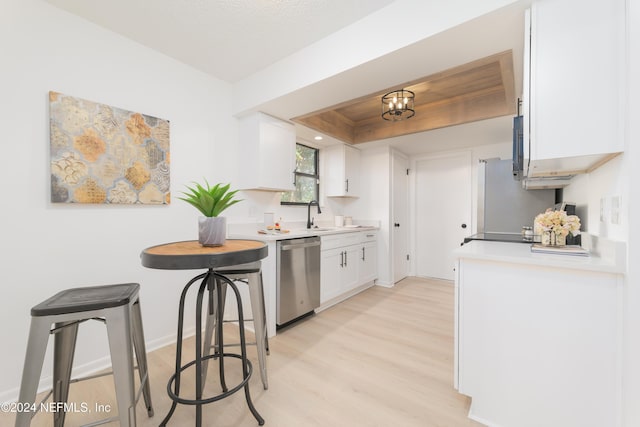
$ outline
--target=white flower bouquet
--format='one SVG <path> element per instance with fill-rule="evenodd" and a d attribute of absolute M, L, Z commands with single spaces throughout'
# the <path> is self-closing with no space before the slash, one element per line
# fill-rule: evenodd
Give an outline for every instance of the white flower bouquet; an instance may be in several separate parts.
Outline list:
<path fill-rule="evenodd" d="M 569 215 L 564 211 L 555 211 L 547 208 L 547 211 L 536 216 L 534 222 L 534 233 L 543 236 L 543 245 L 545 242 L 545 235 L 549 236 L 553 234 L 552 242 L 564 242 L 568 234 L 575 236 L 579 235 L 581 225 L 579 217 L 575 215 Z"/>

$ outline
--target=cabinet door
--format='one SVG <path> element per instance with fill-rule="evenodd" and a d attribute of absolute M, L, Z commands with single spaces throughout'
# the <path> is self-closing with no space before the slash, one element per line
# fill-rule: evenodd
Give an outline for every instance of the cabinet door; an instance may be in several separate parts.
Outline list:
<path fill-rule="evenodd" d="M 576 426 L 585 427 L 618 426 L 618 391 L 621 378 L 620 364 L 621 346 L 619 339 L 622 327 L 620 317 L 622 277 L 613 274 L 574 269 L 464 258 L 458 263 L 458 391 L 473 399 L 474 415 L 489 425 L 512 426 Z M 528 414 L 524 423 L 522 414 Z M 536 397 L 523 399 L 523 395 Z"/>
<path fill-rule="evenodd" d="M 358 197 L 359 161 L 359 150 L 350 146 L 340 145 L 336 145 L 325 148 L 325 171 L 323 181 L 325 184 L 325 192 L 327 197 Z"/>
<path fill-rule="evenodd" d="M 354 197 L 359 195 L 359 183 L 360 161 L 359 151 L 352 147 L 344 146 L 345 154 L 345 195 Z"/>
<path fill-rule="evenodd" d="M 296 137 L 295 132 L 295 127 L 291 124 L 262 113 L 257 113 L 239 120 L 239 136 L 240 154 L 239 165 L 242 172 L 238 178 L 238 188 L 245 189 L 254 189 L 278 191 L 287 191 L 294 190 L 295 150 Z"/>
<path fill-rule="evenodd" d="M 534 1 L 531 11 L 530 126 L 531 161 L 539 161 L 530 172 L 530 176 L 540 175 L 550 168 L 588 168 L 588 162 L 595 163 L 599 156 L 623 151 L 624 73 L 624 6 L 625 0 L 594 0 L 586 4 L 580 0 Z M 549 161 L 555 159 L 575 159 L 562 162 Z"/>
<path fill-rule="evenodd" d="M 344 265 L 342 271 L 342 281 L 343 291 L 346 292 L 359 286 L 359 276 L 358 272 L 360 260 L 361 246 L 351 246 L 344 248 Z"/>
<path fill-rule="evenodd" d="M 288 123 L 266 116 L 268 119 L 263 120 L 261 127 L 261 144 L 260 148 L 261 154 L 260 164 L 262 183 L 262 187 L 267 188 L 290 190 L 295 190 L 293 173 L 296 167 L 295 158 L 295 148 L 296 139 L 294 126 Z"/>
<path fill-rule="evenodd" d="M 343 293 L 342 284 L 342 273 L 344 261 L 343 248 L 338 248 L 330 250 L 321 251 L 321 304 L 338 296 Z"/>
<path fill-rule="evenodd" d="M 376 242 L 368 242 L 361 245 L 359 255 L 360 259 L 359 266 L 359 284 L 361 285 L 372 281 L 377 278 L 377 246 Z"/>

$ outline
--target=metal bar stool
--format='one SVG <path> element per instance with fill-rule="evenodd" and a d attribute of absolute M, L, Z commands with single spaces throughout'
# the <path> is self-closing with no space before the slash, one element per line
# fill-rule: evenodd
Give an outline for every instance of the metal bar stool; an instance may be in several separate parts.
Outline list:
<path fill-rule="evenodd" d="M 173 400 L 172 406 L 160 425 L 165 427 L 172 416 L 178 404 L 195 406 L 195 426 L 201 426 L 203 417 L 203 405 L 215 402 L 225 398 L 242 389 L 244 390 L 246 403 L 259 425 L 264 425 L 265 421 L 257 411 L 251 400 L 249 383 L 253 370 L 252 365 L 246 354 L 246 344 L 242 300 L 237 286 L 230 279 L 213 271 L 221 268 L 255 262 L 268 257 L 268 247 L 264 242 L 251 240 L 235 239 L 228 239 L 223 246 L 209 247 L 200 245 L 198 241 L 186 241 L 163 244 L 144 249 L 141 255 L 142 265 L 149 268 L 173 270 L 206 269 L 206 273 L 193 277 L 184 287 L 179 301 L 175 372 L 170 378 L 167 387 L 168 396 Z M 240 354 L 226 352 L 222 340 L 222 309 L 213 305 L 214 300 L 218 303 L 224 300 L 220 296 L 221 283 L 225 283 L 232 291 L 236 298 L 239 322 Z M 213 358 L 222 366 L 227 358 L 241 359 L 242 379 L 235 385 L 227 388 L 222 375 L 220 381 L 222 392 L 212 396 L 204 396 L 203 368 Z M 185 300 L 191 287 L 197 290 L 195 329 L 195 359 L 182 365 L 182 342 L 184 331 Z M 216 322 L 218 332 L 220 353 L 203 357 L 203 305 L 205 292 L 207 292 L 208 311 L 205 318 L 215 313 L 219 316 Z M 195 398 L 180 397 L 182 376 L 185 370 L 195 371 Z M 199 280 L 201 285 L 194 286 Z"/>
<path fill-rule="evenodd" d="M 171 377 L 167 386 L 168 395 L 174 401 L 169 412 L 160 424 L 161 427 L 165 427 L 173 414 L 178 404 L 196 405 L 196 426 L 202 426 L 202 405 L 221 400 L 244 388 L 246 402 L 250 410 L 260 425 L 264 425 L 265 421 L 257 411 L 252 402 L 248 383 L 253 371 L 252 364 L 247 358 L 242 301 L 237 286 L 228 278 L 209 269 L 206 273 L 201 274 L 191 279 L 183 289 L 180 300 L 178 320 L 178 330 L 176 356 L 176 371 Z M 235 295 L 237 304 L 239 323 L 240 346 L 241 354 L 228 353 L 223 351 L 224 347 L 222 335 L 222 321 L 223 311 L 220 305 L 223 300 L 221 296 L 221 283 L 230 286 Z M 196 305 L 196 359 L 182 366 L 182 343 L 183 335 L 185 302 L 188 291 L 197 280 L 202 280 L 198 290 Z M 217 315 L 217 334 L 220 338 L 220 352 L 204 357 L 202 337 L 202 311 L 205 290 L 209 292 L 209 305 L 207 317 L 213 314 Z M 217 359 L 220 367 L 220 385 L 223 391 L 215 396 L 203 397 L 205 375 L 203 371 L 207 365 L 208 359 Z M 228 357 L 236 358 L 242 360 L 242 380 L 236 385 L 231 388 L 227 387 L 224 375 L 224 360 Z M 195 365 L 196 394 L 195 399 L 180 397 L 181 375 L 183 371 Z M 214 299 L 213 293 L 218 306 L 211 305 Z"/>
<path fill-rule="evenodd" d="M 248 285 L 251 309 L 253 318 L 243 320 L 253 322 L 256 341 L 246 345 L 256 345 L 261 377 L 264 389 L 268 389 L 266 357 L 269 353 L 268 335 L 266 325 L 266 313 L 261 268 L 261 261 L 231 266 L 218 268 L 214 271 L 235 282 L 242 282 Z M 222 340 L 218 333 L 217 322 L 217 313 L 210 309 L 206 320 L 205 337 L 203 348 L 203 358 L 209 357 L 212 347 L 215 354 L 220 354 L 221 350 L 218 345 Z M 223 316 L 226 297 L 226 285 L 225 281 L 219 281 L 221 299 L 220 304 Z M 210 307 L 218 307 L 217 293 L 212 293 L 212 298 L 209 302 Z M 207 372 L 207 363 L 203 367 L 203 384 L 205 383 Z M 224 344 L 225 347 L 240 345 L 236 344 Z M 215 332 L 215 342 L 212 346 L 212 338 Z M 238 322 L 234 320 L 224 320 L 224 322 Z M 224 374 L 221 367 L 220 373 L 223 378 Z"/>
<path fill-rule="evenodd" d="M 53 390 L 46 396 L 45 401 L 52 393 L 54 402 L 67 403 L 75 346 L 77 337 L 78 325 L 87 320 L 101 320 L 106 324 L 112 363 L 118 410 L 118 416 L 89 424 L 93 426 L 119 420 L 121 427 L 136 427 L 135 405 L 142 392 L 149 417 L 153 416 L 144 338 L 139 300 L 139 284 L 134 283 L 68 289 L 60 292 L 31 309 L 31 323 L 21 385 L 19 397 L 19 403 L 24 407 L 36 408 L 35 399 L 44 361 L 49 335 L 54 333 L 54 359 Z M 15 427 L 25 427 L 30 425 L 35 412 L 23 411 L 17 413 Z M 136 394 L 134 388 L 134 377 L 133 352 L 135 350 L 140 380 L 140 389 Z M 54 416 L 54 427 L 64 426 L 65 411 L 55 411 Z"/>

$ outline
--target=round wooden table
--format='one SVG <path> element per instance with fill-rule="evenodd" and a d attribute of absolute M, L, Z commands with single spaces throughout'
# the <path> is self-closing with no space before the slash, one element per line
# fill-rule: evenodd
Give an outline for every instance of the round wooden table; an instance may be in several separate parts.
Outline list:
<path fill-rule="evenodd" d="M 250 240 L 232 240 L 226 240 L 225 245 L 214 247 L 201 246 L 198 241 L 185 241 L 169 243 L 150 247 L 142 251 L 141 256 L 142 265 L 149 268 L 171 270 L 206 269 L 207 271 L 194 277 L 185 285 L 181 295 L 179 306 L 175 372 L 168 381 L 167 391 L 173 403 L 169 412 L 159 426 L 165 426 L 173 414 L 178 403 L 196 406 L 196 426 L 202 426 L 202 405 L 223 399 L 244 387 L 245 397 L 250 410 L 260 425 L 265 423 L 251 401 L 248 383 L 252 373 L 251 363 L 247 358 L 242 303 L 238 289 L 232 281 L 223 275 L 215 272 L 215 269 L 260 261 L 268 256 L 268 248 L 265 242 Z M 228 353 L 224 351 L 224 344 L 219 342 L 213 355 L 203 356 L 202 345 L 202 305 L 205 291 L 209 292 L 209 310 L 215 309 L 217 318 L 216 323 L 221 330 L 223 322 L 223 296 L 219 282 L 229 286 L 235 294 L 237 303 L 241 354 Z M 187 293 L 191 286 L 200 280 L 196 305 L 195 360 L 182 365 L 182 344 L 184 320 L 184 308 Z M 220 366 L 220 379 L 223 393 L 210 397 L 203 397 L 203 362 L 207 363 L 209 358 L 218 359 Z M 237 385 L 228 389 L 224 379 L 224 357 L 242 358 L 243 380 Z M 180 378 L 181 372 L 195 364 L 195 399 L 180 398 Z M 217 305 L 213 309 L 213 301 L 217 301 Z"/>
<path fill-rule="evenodd" d="M 175 270 L 191 269 L 216 268 L 248 263 L 258 261 L 267 257 L 269 251 L 265 242 L 252 240 L 227 240 L 223 246 L 207 247 L 201 245 L 196 241 L 185 241 L 162 244 L 145 249 L 141 255 L 142 265 L 149 268 Z"/>

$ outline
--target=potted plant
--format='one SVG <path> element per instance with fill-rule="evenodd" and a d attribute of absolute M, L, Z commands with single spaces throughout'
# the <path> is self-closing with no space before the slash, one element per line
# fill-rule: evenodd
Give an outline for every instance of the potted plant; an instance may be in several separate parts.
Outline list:
<path fill-rule="evenodd" d="M 226 209 L 243 200 L 233 198 L 239 190 L 229 191 L 230 184 L 217 184 L 211 187 L 205 178 L 205 186 L 195 182 L 193 187 L 186 186 L 189 191 L 182 194 L 186 197 L 180 197 L 178 198 L 189 203 L 199 210 L 204 215 L 198 220 L 199 228 L 199 243 L 204 246 L 220 246 L 224 244 L 226 240 L 226 217 L 218 216 Z"/>

